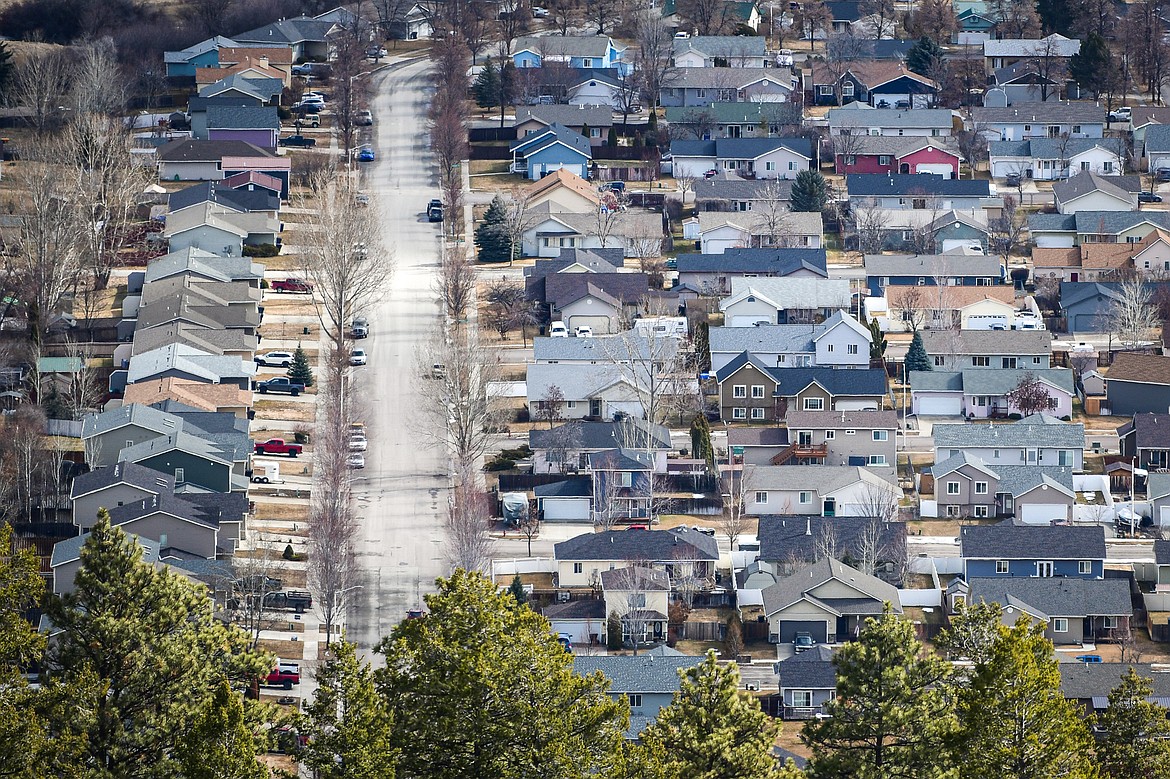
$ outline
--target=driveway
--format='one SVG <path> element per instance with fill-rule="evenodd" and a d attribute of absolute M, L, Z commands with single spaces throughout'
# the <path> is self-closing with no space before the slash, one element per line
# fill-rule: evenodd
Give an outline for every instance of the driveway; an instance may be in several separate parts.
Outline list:
<path fill-rule="evenodd" d="M 365 469 L 354 474 L 355 511 L 360 526 L 357 553 L 362 589 L 356 592 L 347 621 L 347 636 L 366 654 L 419 602 L 421 595 L 433 589 L 433 579 L 446 573 L 442 521 L 447 504 L 447 470 L 442 453 L 421 447 L 410 426 L 420 405 L 414 361 L 416 349 L 439 325 L 439 309 L 431 286 L 439 263 L 438 225 L 427 222 L 421 213 L 427 201 L 440 195 L 435 178 L 435 165 L 423 127 L 431 92 L 428 61 L 420 61 L 383 69 L 374 79 L 372 140 L 378 160 L 365 166 L 363 188 L 372 195 L 386 246 L 394 251 L 396 262 L 393 278 L 381 303 L 370 313 L 371 334 L 364 344 L 370 363 L 356 375 L 356 396 L 370 436 Z"/>

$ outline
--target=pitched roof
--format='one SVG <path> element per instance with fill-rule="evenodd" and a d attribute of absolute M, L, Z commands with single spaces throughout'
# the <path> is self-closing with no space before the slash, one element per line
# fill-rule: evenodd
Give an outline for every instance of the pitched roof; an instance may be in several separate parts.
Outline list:
<path fill-rule="evenodd" d="M 993 158 L 998 157 L 1017 157 L 1059 160 L 1068 160 L 1096 148 L 1100 148 L 1120 156 L 1123 150 L 1121 139 L 1098 138 L 1033 138 L 1017 141 L 992 141 L 989 145 L 989 156 Z"/>
<path fill-rule="evenodd" d="M 896 486 L 887 478 L 884 470 L 865 466 L 833 465 L 783 465 L 779 466 L 753 466 L 751 479 L 753 489 L 764 490 L 785 490 L 810 489 L 821 495 L 827 495 L 861 481 L 883 489 L 896 490 Z M 892 468 L 888 475 L 892 476 Z"/>
<path fill-rule="evenodd" d="M 955 309 L 959 309 L 988 300 L 994 300 L 1009 306 L 1014 305 L 1015 295 L 1014 288 L 1009 284 L 1002 285 L 947 287 L 945 302 Z M 903 286 L 890 286 L 884 290 L 890 307 L 902 307 L 904 297 L 918 297 L 914 302 L 919 309 L 930 309 L 938 306 L 938 300 L 930 295 L 922 295 L 919 287 L 908 285 Z"/>
<path fill-rule="evenodd" d="M 1130 265 L 1133 255 L 1137 249 L 1137 245 L 1126 242 L 1121 243 L 1085 243 L 1080 246 L 1081 262 L 1081 267 L 1088 269 L 1120 269 Z"/>
<path fill-rule="evenodd" d="M 709 272 L 728 273 L 750 273 L 785 276 L 800 270 L 808 270 L 827 279 L 827 257 L 825 249 L 788 248 L 727 248 L 723 254 L 683 254 L 677 257 L 677 269 L 680 274 Z"/>
<path fill-rule="evenodd" d="M 241 407 L 250 408 L 252 403 L 251 391 L 232 384 L 212 384 L 188 380 L 177 377 L 165 377 L 155 380 L 151 380 L 130 384 L 126 388 L 123 400 L 128 403 L 154 404 L 166 400 L 175 400 L 204 411 L 218 411 L 224 408 Z"/>
<path fill-rule="evenodd" d="M 1161 671 L 1152 664 L 1108 662 L 1101 663 L 1063 662 L 1059 664 L 1061 690 L 1066 698 L 1076 700 L 1105 699 L 1118 685 L 1131 667 L 1141 676 L 1151 680 L 1154 696 L 1170 697 L 1170 674 Z M 1094 700 L 1094 708 L 1105 708 L 1097 706 Z"/>
<path fill-rule="evenodd" d="M 741 230 L 751 235 L 760 235 L 768 233 L 775 229 L 779 235 L 814 236 L 822 236 L 824 231 L 823 218 L 821 212 L 807 212 L 789 211 L 780 215 L 778 222 L 769 222 L 767 215 L 761 211 L 733 212 L 711 211 L 699 211 L 698 215 L 699 229 L 702 234 L 727 226 Z"/>
<path fill-rule="evenodd" d="M 698 560 L 719 560 L 718 544 L 715 538 L 681 527 L 668 530 L 639 530 L 605 531 L 597 533 L 586 533 L 554 545 L 554 555 L 557 560 L 607 560 L 648 561 L 655 562 L 685 559 Z"/>
<path fill-rule="evenodd" d="M 653 655 L 644 653 L 637 656 L 629 655 L 600 656 L 596 655 L 578 655 L 573 658 L 574 673 L 581 675 L 590 675 L 599 671 L 610 681 L 609 693 L 673 694 L 679 689 L 681 682 L 680 672 L 699 665 L 704 658 L 695 656 L 673 656 Z"/>
<path fill-rule="evenodd" d="M 826 331 L 824 325 L 804 324 L 791 324 L 779 325 L 768 324 L 748 327 L 714 327 L 709 329 L 709 350 L 711 354 L 726 353 L 738 354 L 745 351 L 752 354 L 769 353 L 815 352 L 814 337 Z"/>
<path fill-rule="evenodd" d="M 984 41 L 984 57 L 1034 57 L 1039 56 L 1070 57 L 1080 51 L 1081 43 L 1080 39 L 1070 39 L 1055 33 L 1040 39 L 1005 39 L 1001 40 L 991 39 Z"/>
<path fill-rule="evenodd" d="M 969 580 L 968 602 L 993 602 L 1005 607 L 1015 606 L 1037 617 L 1129 616 L 1133 612 L 1128 581 L 1124 579 L 1088 579 L 1072 577 L 974 577 Z"/>
<path fill-rule="evenodd" d="M 804 598 L 809 591 L 835 578 L 860 592 L 860 598 L 818 598 L 814 596 L 806 596 L 826 609 L 842 614 L 880 614 L 884 603 L 889 603 L 896 614 L 902 611 L 897 589 L 884 581 L 850 567 L 832 558 L 824 558 L 779 580 L 762 591 L 764 612 L 771 615 Z"/>
<path fill-rule="evenodd" d="M 213 522 L 193 504 L 171 493 L 158 493 L 153 496 L 110 508 L 109 512 L 112 525 L 121 525 L 160 512 L 165 513 L 208 528 L 216 528 L 219 524 Z"/>
<path fill-rule="evenodd" d="M 695 182 L 692 188 L 696 201 L 711 200 L 748 200 L 761 199 L 766 191 L 770 194 L 774 191 L 779 200 L 786 201 L 791 199 L 791 190 L 793 182 L 788 180 L 756 179 L 746 179 L 726 171 L 709 179 L 704 179 Z M 677 259 L 681 260 L 690 255 L 683 255 Z"/>
<path fill-rule="evenodd" d="M 592 497 L 592 480 L 588 477 L 577 477 L 532 487 L 535 498 L 560 497 Z"/>
<path fill-rule="evenodd" d="M 1032 251 L 1032 259 L 1034 267 L 1039 268 L 1080 267 L 1081 263 L 1080 247 L 1062 248 L 1056 248 L 1034 247 Z"/>
<path fill-rule="evenodd" d="M 283 91 L 284 83 L 282 78 L 272 77 L 258 77 L 244 73 L 236 72 L 226 76 L 218 81 L 203 87 L 199 90 L 199 97 L 213 97 L 231 91 L 236 91 L 258 99 L 262 102 L 277 99 Z"/>
<path fill-rule="evenodd" d="M 1165 124 L 1170 123 L 1170 106 L 1161 106 L 1143 105 L 1143 106 L 1132 106 L 1131 123 L 1132 128 L 1137 129 L 1152 124 Z"/>
<path fill-rule="evenodd" d="M 731 427 L 727 429 L 728 446 L 786 446 L 789 442 L 788 428 L 766 427 Z"/>
<path fill-rule="evenodd" d="M 196 56 L 225 47 L 235 46 L 234 40 L 221 36 L 215 36 L 199 42 L 179 51 L 170 51 L 164 52 L 164 62 L 169 64 L 186 62 Z"/>
<path fill-rule="evenodd" d="M 265 188 L 279 196 L 283 189 L 282 182 L 277 178 L 258 171 L 243 171 L 222 179 L 219 183 L 222 187 L 234 189 L 253 185 Z"/>
<path fill-rule="evenodd" d="M 777 662 L 780 688 L 808 690 L 815 689 L 835 689 L 837 682 L 836 669 L 832 663 L 833 649 L 827 646 L 818 645 Z"/>
<path fill-rule="evenodd" d="M 802 111 L 800 105 L 789 102 L 735 102 L 717 101 L 704 106 L 673 106 L 665 108 L 665 119 L 669 125 L 682 125 L 695 124 L 705 121 L 717 124 L 734 124 L 758 126 L 765 120 L 770 126 L 800 125 L 802 120 Z M 673 80 L 670 88 L 678 88 Z M 770 68 L 766 70 L 774 73 L 776 69 Z M 736 67 L 735 71 L 745 70 Z M 786 79 L 782 82 L 788 84 Z"/>
<path fill-rule="evenodd" d="M 217 182 L 206 181 L 198 183 L 168 195 L 168 208 L 171 213 L 206 202 L 212 202 L 237 212 L 268 211 L 279 211 L 280 200 L 278 196 L 264 189 L 249 190 L 224 187 Z"/>
<path fill-rule="evenodd" d="M 1090 171 L 1083 171 L 1065 180 L 1054 182 L 1052 187 L 1057 203 L 1067 202 L 1090 193 L 1099 191 L 1122 200 L 1131 201 L 1136 193 L 1142 189 L 1139 176 L 1103 176 Z"/>
<path fill-rule="evenodd" d="M 304 42 L 323 42 L 327 40 L 328 34 L 335 26 L 333 22 L 319 20 L 305 16 L 288 19 L 283 19 L 234 36 L 235 41 L 245 43 L 281 43 L 292 44 Z"/>
<path fill-rule="evenodd" d="M 533 358 L 536 362 L 605 361 L 629 364 L 648 361 L 652 358 L 663 359 L 677 351 L 679 340 L 660 338 L 651 344 L 650 338 L 631 332 L 608 336 L 599 335 L 589 338 L 565 338 L 537 337 L 533 339 Z"/>
<path fill-rule="evenodd" d="M 885 549 L 895 550 L 904 544 L 907 532 L 905 522 L 882 522 L 880 518 L 845 516 L 828 518 L 815 515 L 763 515 L 758 519 L 759 560 L 783 563 L 792 560 L 813 561 L 817 556 L 817 545 L 826 532 L 833 532 L 840 554 L 860 559 L 866 531 L 877 521 L 881 525 L 880 544 Z"/>
<path fill-rule="evenodd" d="M 934 80 L 908 70 L 900 60 L 861 60 L 850 65 L 845 72 L 851 75 L 871 91 L 879 88 L 883 85 L 901 78 L 906 78 L 934 88 L 938 86 Z M 834 74 L 839 71 L 829 69 L 823 61 L 818 59 L 812 62 L 811 69 L 813 84 L 815 85 L 835 83 Z"/>
<path fill-rule="evenodd" d="M 212 105 L 207 108 L 207 129 L 229 129 L 233 130 L 250 129 L 257 129 L 280 130 L 280 124 L 276 106 L 256 106 L 238 105 L 234 106 L 220 105 Z"/>
<path fill-rule="evenodd" d="M 846 186 L 850 197 L 916 194 L 926 195 L 970 197 L 981 197 L 985 198 L 990 196 L 990 181 L 983 179 L 945 179 L 941 176 L 933 174 L 848 174 L 846 178 Z"/>
<path fill-rule="evenodd" d="M 165 144 L 157 149 L 156 155 L 159 160 L 167 162 L 219 162 L 225 157 L 275 157 L 272 153 L 245 141 L 233 140 L 213 140 L 179 139 Z"/>
<path fill-rule="evenodd" d="M 681 89 L 691 88 L 700 89 L 742 89 L 746 86 L 765 79 L 773 81 L 791 89 L 791 73 L 788 69 L 753 67 L 679 67 L 674 69 L 669 84 L 670 88 Z M 700 114 L 703 110 L 699 108 L 695 111 Z"/>
<path fill-rule="evenodd" d="M 881 156 L 888 155 L 897 159 L 927 148 L 934 149 L 959 159 L 961 158 L 959 151 L 944 138 L 914 136 L 865 135 L 849 136 L 849 143 L 838 145 L 836 152 L 837 156 Z"/>
<path fill-rule="evenodd" d="M 1140 412 L 1135 414 L 1130 422 L 1118 429 L 1118 433 L 1123 437 L 1132 437 L 1136 449 L 1151 448 L 1170 448 L 1170 414 L 1164 413 Z M 1151 478 L 1156 474 L 1150 474 Z"/>
<path fill-rule="evenodd" d="M 982 355 L 1038 355 L 1051 353 L 1053 336 L 1050 331 L 986 331 L 964 330 L 957 331 L 925 330 L 920 332 L 926 352 L 931 354 Z"/>
<path fill-rule="evenodd" d="M 909 255 L 887 254 L 869 254 L 864 256 L 866 274 L 871 277 L 924 276 L 992 277 L 999 278 L 1003 272 L 1000 256 L 992 255 L 971 255 L 952 253 Z"/>
<path fill-rule="evenodd" d="M 673 56 L 677 58 L 691 51 L 699 53 L 707 57 L 731 58 L 754 57 L 764 57 L 766 53 L 764 38 L 755 36 L 709 36 L 700 35 L 682 39 L 673 39 Z"/>
<path fill-rule="evenodd" d="M 561 603 L 555 603 L 542 607 L 541 612 L 548 620 L 594 620 L 599 622 L 606 619 L 605 602 L 599 598 L 580 598 Z"/>
<path fill-rule="evenodd" d="M 601 297 L 607 296 L 614 305 L 638 303 L 646 296 L 649 288 L 648 276 L 643 273 L 556 273 L 545 278 L 544 302 L 560 309 L 587 296 Z"/>
<path fill-rule="evenodd" d="M 1106 555 L 1104 527 L 1050 526 L 1017 525 L 1009 521 L 993 525 L 969 525 L 960 527 L 959 539 L 961 556 L 967 559 L 1103 559 Z"/>
<path fill-rule="evenodd" d="M 731 278 L 731 294 L 720 302 L 720 310 L 725 310 L 735 303 L 750 296 L 757 296 L 775 305 L 777 309 L 805 309 L 828 308 L 848 309 L 851 297 L 849 281 L 844 279 L 797 278 L 791 277 L 769 278 Z"/>
<path fill-rule="evenodd" d="M 208 382 L 217 383 L 225 379 L 231 380 L 254 376 L 255 366 L 242 360 L 238 357 L 213 355 L 178 343 L 135 355 L 131 361 L 127 377 L 128 384 L 153 378 L 166 371 L 177 370 L 190 374 Z"/>
<path fill-rule="evenodd" d="M 171 493 L 174 488 L 174 477 L 131 462 L 120 462 L 112 466 L 103 466 L 75 477 L 72 484 L 70 496 L 74 500 L 119 484 L 126 484 L 151 493 Z"/>
<path fill-rule="evenodd" d="M 833 108 L 826 114 L 830 128 L 912 128 L 951 129 L 953 125 L 954 115 L 950 109 L 917 109 L 913 110 L 893 109 L 880 109 L 860 110 Z"/>
<path fill-rule="evenodd" d="M 1047 467 L 1031 465 L 998 465 L 993 467 L 1000 480 L 996 491 L 1010 494 L 1016 499 L 1038 488 L 1054 491 L 1047 494 L 1062 493 L 1071 501 L 1075 498 L 1073 481 L 1071 468 L 1059 467 Z M 1058 498 L 1049 498 L 1054 502 L 1059 502 Z"/>
<path fill-rule="evenodd" d="M 814 154 L 812 141 L 806 138 L 758 137 L 748 138 L 723 138 L 693 141 L 684 140 L 671 142 L 670 152 L 673 157 L 714 157 L 718 159 L 756 159 L 780 149 L 785 149 L 808 160 L 812 160 Z"/>
<path fill-rule="evenodd" d="M 229 468 L 232 466 L 231 453 L 224 452 L 222 448 L 211 442 L 186 432 L 180 431 L 150 439 L 138 444 L 122 448 L 118 455 L 119 459 L 134 462 L 138 462 L 171 451 L 178 450 Z"/>
<path fill-rule="evenodd" d="M 777 385 L 773 397 L 793 397 L 805 388 L 815 383 L 832 396 L 846 396 L 881 397 L 886 395 L 888 388 L 885 372 L 881 368 L 844 370 L 827 367 L 793 368 L 774 367 L 764 364 L 745 351 L 716 371 L 716 380 L 721 383 L 731 378 L 741 368 L 750 363 L 770 377 Z"/>
<path fill-rule="evenodd" d="M 539 399 L 546 395 L 550 387 L 554 386 L 560 388 L 566 399 L 576 401 L 589 399 L 609 387 L 619 383 L 633 384 L 635 378 L 641 379 L 645 373 L 641 371 L 632 371 L 613 364 L 568 363 L 528 364 L 526 372 L 526 389 L 528 398 Z"/>
<path fill-rule="evenodd" d="M 1040 381 L 1069 394 L 1074 394 L 1074 378 L 1070 368 L 1042 368 L 1040 369 L 1007 369 L 997 370 L 975 369 L 961 371 L 964 394 L 997 396 L 1004 395 L 1014 389 L 1027 374 Z"/>
<path fill-rule="evenodd" d="M 234 64 L 249 61 L 258 61 L 263 58 L 273 65 L 291 65 L 293 61 L 293 49 L 284 46 L 246 47 L 220 45 L 219 52 L 219 65 Z"/>
<path fill-rule="evenodd" d="M 560 168 L 552 173 L 525 186 L 524 191 L 526 197 L 531 200 L 557 187 L 562 186 L 580 195 L 593 203 L 600 204 L 600 197 L 595 187 L 579 176 L 564 168 Z"/>
<path fill-rule="evenodd" d="M 1106 376 L 1106 381 L 1120 381 L 1159 385 L 1170 384 L 1170 356 L 1139 354 L 1131 352 L 1119 352 L 1114 355 L 1114 360 Z"/>
<path fill-rule="evenodd" d="M 578 57 L 601 58 L 606 56 L 609 46 L 615 43 L 607 36 L 558 36 L 521 36 L 513 42 L 511 50 L 512 55 L 525 51 L 530 51 L 553 57 Z"/>
<path fill-rule="evenodd" d="M 551 203 L 545 202 L 529 209 L 528 213 L 533 226 L 530 230 L 542 229 L 550 234 L 561 233 L 583 235 L 596 235 L 598 230 L 598 216 L 592 213 L 554 212 Z M 663 219 L 660 213 L 638 210 L 619 211 L 610 226 L 610 236 L 643 239 L 663 235 Z M 547 227 L 550 222 L 558 222 L 563 229 Z M 595 254 L 602 250 L 587 250 Z M 624 253 L 624 249 L 618 248 L 617 253 Z"/>
<path fill-rule="evenodd" d="M 598 273 L 615 273 L 624 265 L 623 250 L 619 249 L 574 249 L 562 250 L 557 258 L 537 259 L 534 264 L 523 269 L 523 274 L 528 282 L 540 280 L 561 272 L 574 265 L 578 265 Z"/>
<path fill-rule="evenodd" d="M 649 425 L 644 421 L 631 418 L 621 422 L 599 422 L 579 420 L 570 421 L 551 429 L 532 429 L 529 433 L 529 446 L 535 450 L 564 445 L 571 450 L 610 449 L 620 446 L 643 448 L 647 445 L 646 434 L 650 435 L 650 446 L 657 450 L 670 450 L 672 446 L 669 430 L 660 424 Z"/>
<path fill-rule="evenodd" d="M 587 125 L 591 128 L 606 128 L 613 125 L 613 112 L 611 107 L 578 106 L 559 104 L 552 105 L 522 106 L 517 107 L 514 126 L 532 120 L 548 126 L 555 124 L 566 126 L 576 126 Z"/>
<path fill-rule="evenodd" d="M 789 410 L 785 418 L 789 430 L 818 429 L 894 429 L 898 427 L 897 412 L 892 410 L 816 411 Z"/>
<path fill-rule="evenodd" d="M 1006 448 L 1019 446 L 1074 448 L 1083 448 L 1085 439 L 1084 425 L 1080 423 L 1066 423 L 1049 416 L 1037 414 L 1010 424 L 965 424 L 937 424 L 932 427 L 932 435 L 936 449 L 972 447 L 1001 447 Z"/>
<path fill-rule="evenodd" d="M 82 549 L 85 544 L 91 537 L 92 533 L 85 533 L 78 536 L 61 541 L 53 546 L 50 562 L 50 567 L 55 568 L 70 562 L 79 560 Z M 160 558 L 159 542 L 133 535 L 133 539 L 143 550 L 141 561 L 151 564 L 158 562 Z"/>
<path fill-rule="evenodd" d="M 669 576 L 666 571 L 635 565 L 627 567 L 604 570 L 600 575 L 603 591 L 625 591 L 632 590 L 655 591 L 671 591 Z"/>
<path fill-rule="evenodd" d="M 1069 103 L 1065 102 L 1048 101 L 1043 103 L 1023 103 L 1010 107 L 980 107 L 971 109 L 972 121 L 975 125 L 1020 124 L 1027 123 L 1047 124 L 1052 123 L 1101 123 L 1105 122 L 1105 107 L 1084 102 Z"/>

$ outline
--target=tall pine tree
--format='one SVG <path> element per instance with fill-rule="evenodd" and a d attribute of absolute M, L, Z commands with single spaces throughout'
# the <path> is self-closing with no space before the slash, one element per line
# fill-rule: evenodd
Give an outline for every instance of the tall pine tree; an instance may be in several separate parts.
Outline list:
<path fill-rule="evenodd" d="M 265 740 L 257 734 L 246 720 L 243 696 L 237 692 L 224 679 L 215 689 L 214 693 L 197 711 L 184 737 L 184 744 L 178 751 L 178 759 L 181 766 L 183 779 L 268 779 L 270 775 L 267 767 L 258 761 L 257 756 Z"/>
<path fill-rule="evenodd" d="M 1131 666 L 1119 684 L 1108 696 L 1108 708 L 1097 718 L 1101 733 L 1096 750 L 1102 775 L 1108 779 L 1133 779 L 1139 777 L 1170 777 L 1170 726 L 1163 706 L 1150 700 L 1153 695 L 1151 680 L 1138 675 Z"/>
<path fill-rule="evenodd" d="M 922 36 L 907 53 L 905 63 L 908 70 L 923 76 L 930 76 L 937 71 L 939 64 L 943 61 L 944 52 L 940 46 L 928 37 Z"/>
<path fill-rule="evenodd" d="M 709 422 L 705 414 L 699 413 L 694 418 L 691 424 L 690 429 L 692 456 L 697 459 L 705 459 L 709 465 L 714 466 L 714 452 L 711 440 L 711 430 Z"/>
<path fill-rule="evenodd" d="M 1090 32 L 1082 42 L 1080 50 L 1069 59 L 1068 66 L 1069 75 L 1081 88 L 1093 93 L 1095 100 L 1103 92 L 1107 91 L 1117 78 L 1114 56 L 1106 41 L 1095 32 Z"/>
<path fill-rule="evenodd" d="M 314 376 L 307 355 L 299 342 L 293 354 L 293 358 L 286 374 L 291 381 L 302 384 L 306 387 L 312 387 L 314 380 Z"/>
<path fill-rule="evenodd" d="M 499 105 L 501 86 L 501 73 L 489 56 L 484 63 L 472 87 L 472 91 L 478 106 L 485 109 L 490 109 Z"/>
<path fill-rule="evenodd" d="M 868 618 L 856 641 L 846 643 L 832 658 L 838 675 L 836 698 L 825 706 L 829 717 L 807 724 L 801 738 L 813 750 L 809 770 L 814 777 L 837 777 L 935 779 L 953 775 L 945 745 L 955 732 L 955 718 L 947 686 L 952 667 L 944 660 L 925 653 L 911 622 L 891 612 L 888 606 L 880 618 Z"/>
<path fill-rule="evenodd" d="M 915 331 L 909 348 L 905 358 L 905 369 L 907 372 L 916 371 L 933 371 L 933 366 L 925 350 L 922 337 L 920 332 Z"/>
<path fill-rule="evenodd" d="M 506 224 L 507 218 L 507 206 L 500 195 L 496 195 L 493 199 L 484 215 L 482 223 L 476 228 L 474 241 L 478 251 L 479 262 L 509 262 L 512 247 Z"/>
<path fill-rule="evenodd" d="M 823 175 L 816 171 L 810 169 L 800 171 L 797 175 L 791 190 L 791 210 L 795 212 L 820 212 L 824 210 L 828 201 L 828 193 L 827 186 Z"/>

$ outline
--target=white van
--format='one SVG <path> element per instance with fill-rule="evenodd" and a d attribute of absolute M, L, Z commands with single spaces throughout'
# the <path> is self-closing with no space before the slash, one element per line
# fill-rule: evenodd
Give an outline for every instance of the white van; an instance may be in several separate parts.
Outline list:
<path fill-rule="evenodd" d="M 569 338 L 569 332 L 566 324 L 562 321 L 556 321 L 551 323 L 549 331 L 549 337 L 558 338 Z"/>

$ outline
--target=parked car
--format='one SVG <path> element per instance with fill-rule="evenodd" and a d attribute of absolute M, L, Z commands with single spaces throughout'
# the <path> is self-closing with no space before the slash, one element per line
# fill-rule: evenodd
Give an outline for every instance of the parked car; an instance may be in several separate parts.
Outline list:
<path fill-rule="evenodd" d="M 364 455 L 359 452 L 353 452 L 347 458 L 347 463 L 348 467 L 358 469 L 365 467 L 365 462 Z"/>
<path fill-rule="evenodd" d="M 1005 184 L 1010 187 L 1018 187 L 1021 183 L 1021 175 L 1018 173 L 1008 173 L 1005 177 Z"/>
<path fill-rule="evenodd" d="M 304 98 L 293 107 L 297 109 L 311 108 L 319 111 L 325 109 L 326 105 L 325 101 L 320 98 Z"/>
<path fill-rule="evenodd" d="M 583 338 L 589 338 L 593 337 L 591 326 L 587 326 L 583 325 L 576 328 L 575 333 L 576 337 Z"/>
<path fill-rule="evenodd" d="M 532 7 L 533 18 L 546 18 L 550 16 L 549 10 L 545 8 L 537 6 Z"/>
<path fill-rule="evenodd" d="M 713 168 L 708 170 L 704 172 L 704 178 L 709 179 L 713 178 L 718 175 L 719 171 Z"/>
<path fill-rule="evenodd" d="M 426 212 L 428 217 L 428 221 L 433 222 L 442 222 L 444 217 L 443 210 L 443 205 L 440 199 L 433 199 L 428 203 Z"/>
<path fill-rule="evenodd" d="M 387 56 L 387 51 L 384 47 L 378 46 L 371 46 L 366 53 L 367 57 L 375 59 L 381 58 Z"/>
<path fill-rule="evenodd" d="M 1156 175 L 1159 181 L 1170 181 L 1170 167 L 1159 167 L 1156 171 Z"/>
<path fill-rule="evenodd" d="M 256 442 L 254 445 L 254 453 L 269 455 L 283 454 L 293 458 L 298 457 L 303 451 L 302 444 L 290 443 L 281 438 L 274 438 L 263 442 Z"/>
<path fill-rule="evenodd" d="M 277 141 L 281 147 L 293 147 L 308 148 L 315 147 L 317 140 L 298 134 L 281 138 Z"/>
<path fill-rule="evenodd" d="M 555 338 L 565 338 L 569 337 L 569 333 L 567 327 L 563 321 L 556 321 L 551 324 L 549 332 L 549 336 Z"/>
<path fill-rule="evenodd" d="M 1159 203 L 1163 200 L 1161 196 L 1152 192 L 1143 192 L 1138 193 L 1138 200 L 1142 203 Z"/>
<path fill-rule="evenodd" d="M 353 350 L 349 358 L 349 364 L 354 366 L 361 365 L 367 365 L 367 355 L 364 349 L 357 348 Z"/>
<path fill-rule="evenodd" d="M 312 597 L 310 592 L 297 590 L 274 592 L 265 595 L 263 604 L 266 608 L 281 609 L 290 609 L 301 613 L 312 607 Z"/>
<path fill-rule="evenodd" d="M 294 382 L 286 377 L 278 377 L 265 381 L 257 382 L 256 387 L 257 391 L 262 394 L 273 393 L 282 393 L 297 396 L 306 389 L 304 384 Z"/>
<path fill-rule="evenodd" d="M 260 365 L 267 366 L 273 366 L 287 368 L 291 363 L 294 356 L 292 352 L 282 351 L 275 351 L 254 356 L 254 362 Z"/>
<path fill-rule="evenodd" d="M 274 281 L 270 283 L 270 290 L 274 292 L 297 293 L 312 293 L 313 289 L 312 285 L 305 281 L 294 278 L 289 279 Z"/>
<path fill-rule="evenodd" d="M 294 65 L 291 70 L 292 75 L 297 76 L 307 76 L 312 74 L 312 70 L 310 62 L 298 65 Z"/>
<path fill-rule="evenodd" d="M 793 640 L 794 652 L 800 653 L 816 646 L 816 642 L 812 638 L 810 633 L 804 632 L 797 632 Z"/>
<path fill-rule="evenodd" d="M 293 685 L 300 683 L 300 669 L 298 664 L 278 661 L 277 667 L 270 673 L 266 679 L 266 683 L 270 686 L 281 686 L 285 689 L 292 689 Z"/>
<path fill-rule="evenodd" d="M 368 195 L 364 193 L 358 193 L 355 197 L 355 201 L 358 206 L 364 207 L 369 205 L 370 199 Z"/>
<path fill-rule="evenodd" d="M 364 162 L 374 161 L 376 157 L 372 148 L 364 147 L 357 152 L 357 161 Z"/>
<path fill-rule="evenodd" d="M 321 121 L 320 115 L 315 113 L 309 113 L 303 115 L 300 120 L 301 124 L 308 125 L 313 128 L 319 128 Z"/>
<path fill-rule="evenodd" d="M 371 110 L 359 110 L 355 116 L 354 121 L 355 124 L 361 126 L 371 126 L 373 123 L 373 118 Z"/>
<path fill-rule="evenodd" d="M 368 320 L 364 317 L 356 317 L 351 324 L 351 335 L 355 338 L 364 338 L 368 337 L 369 331 L 369 325 Z"/>
<path fill-rule="evenodd" d="M 351 436 L 349 440 L 349 449 L 354 452 L 363 452 L 367 450 L 368 446 L 368 440 L 363 436 Z"/>
<path fill-rule="evenodd" d="M 1083 654 L 1075 657 L 1075 660 L 1087 664 L 1095 664 L 1102 663 L 1103 661 L 1101 656 L 1096 654 Z"/>
<path fill-rule="evenodd" d="M 1124 106 L 1115 109 L 1108 114 L 1108 119 L 1110 122 L 1117 121 L 1131 121 L 1132 117 L 1132 107 Z"/>

